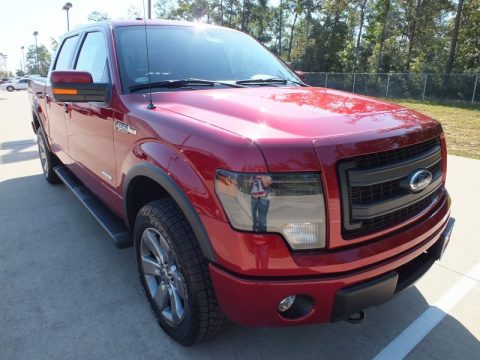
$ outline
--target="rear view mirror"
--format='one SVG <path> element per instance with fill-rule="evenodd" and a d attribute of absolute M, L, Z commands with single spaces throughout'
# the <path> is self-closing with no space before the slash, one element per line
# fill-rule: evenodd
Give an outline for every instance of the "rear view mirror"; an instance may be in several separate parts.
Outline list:
<path fill-rule="evenodd" d="M 305 72 L 299 70 L 295 70 L 296 75 L 303 81 L 305 81 Z"/>
<path fill-rule="evenodd" d="M 108 83 L 94 83 L 90 73 L 82 71 L 70 70 L 72 71 L 53 71 L 51 74 L 51 83 L 53 98 L 59 102 L 106 102 L 109 85 Z"/>

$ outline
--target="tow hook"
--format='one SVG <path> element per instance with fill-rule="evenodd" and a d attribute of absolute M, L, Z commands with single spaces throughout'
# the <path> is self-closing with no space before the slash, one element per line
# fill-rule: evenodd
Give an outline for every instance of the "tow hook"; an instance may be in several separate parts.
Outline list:
<path fill-rule="evenodd" d="M 362 310 L 354 314 L 353 314 L 344 321 L 354 324 L 358 324 L 363 322 L 366 318 L 366 312 Z"/>

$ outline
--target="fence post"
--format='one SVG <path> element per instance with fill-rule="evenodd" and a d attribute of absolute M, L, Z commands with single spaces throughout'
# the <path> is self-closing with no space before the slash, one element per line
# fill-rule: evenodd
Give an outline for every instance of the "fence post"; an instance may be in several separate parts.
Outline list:
<path fill-rule="evenodd" d="M 425 98 L 426 87 L 428 74 L 426 73 L 425 75 L 423 87 L 422 98 L 423 101 Z"/>
<path fill-rule="evenodd" d="M 387 80 L 386 93 L 385 97 L 388 98 L 389 87 L 390 81 L 390 73 L 388 73 Z"/>
<path fill-rule="evenodd" d="M 352 93 L 355 93 L 355 89 L 356 77 L 356 73 L 353 73 L 353 82 L 352 89 Z"/>
<path fill-rule="evenodd" d="M 476 93 L 478 78 L 478 73 L 475 78 L 474 89 L 473 91 L 471 103 L 474 104 L 475 97 Z"/>
<path fill-rule="evenodd" d="M 328 73 L 325 73 L 325 83 L 324 87 L 326 88 L 328 84 Z"/>

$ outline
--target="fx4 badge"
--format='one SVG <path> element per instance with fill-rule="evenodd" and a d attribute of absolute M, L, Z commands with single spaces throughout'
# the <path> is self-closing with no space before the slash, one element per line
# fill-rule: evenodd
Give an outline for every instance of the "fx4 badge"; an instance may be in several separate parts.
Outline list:
<path fill-rule="evenodd" d="M 136 130 L 129 125 L 119 121 L 115 120 L 114 123 L 114 128 L 119 131 L 124 133 L 136 135 Z"/>

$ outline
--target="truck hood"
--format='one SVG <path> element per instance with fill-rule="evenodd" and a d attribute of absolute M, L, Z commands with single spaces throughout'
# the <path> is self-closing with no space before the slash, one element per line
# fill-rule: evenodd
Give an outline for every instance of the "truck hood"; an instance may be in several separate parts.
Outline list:
<path fill-rule="evenodd" d="M 153 95 L 157 106 L 210 124 L 255 141 L 263 139 L 321 138 L 369 132 L 381 132 L 385 138 L 390 130 L 421 128 L 429 125 L 437 126 L 435 121 L 414 111 L 407 110 L 398 106 L 366 97 L 328 89 L 309 87 L 259 87 L 257 88 L 220 89 L 158 93 Z"/>

